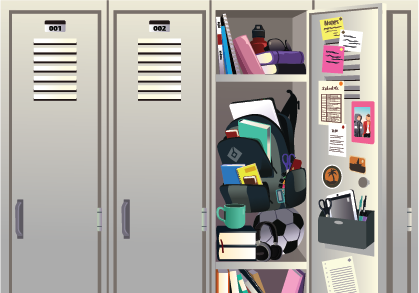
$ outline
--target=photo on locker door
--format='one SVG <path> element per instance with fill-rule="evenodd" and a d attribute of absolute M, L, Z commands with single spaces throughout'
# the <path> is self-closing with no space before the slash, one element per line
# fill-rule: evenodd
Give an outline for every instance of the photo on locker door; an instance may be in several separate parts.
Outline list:
<path fill-rule="evenodd" d="M 351 134 L 352 142 L 355 142 L 369 144 L 374 144 L 375 132 L 375 127 L 374 102 L 352 102 L 351 109 L 352 109 L 352 113 L 351 117 L 353 117 L 352 130 Z"/>

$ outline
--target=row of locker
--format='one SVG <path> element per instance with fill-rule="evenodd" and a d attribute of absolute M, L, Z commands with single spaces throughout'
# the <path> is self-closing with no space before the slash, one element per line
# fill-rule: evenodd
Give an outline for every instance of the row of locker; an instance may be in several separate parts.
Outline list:
<path fill-rule="evenodd" d="M 178 282 L 178 274 L 173 274 L 181 264 L 189 268 L 200 268 L 203 263 L 201 257 L 189 257 L 202 254 L 201 209 L 206 193 L 206 107 L 203 20 L 203 13 L 162 15 L 156 14 L 121 14 L 117 17 L 115 31 L 113 100 L 108 100 L 103 84 L 106 69 L 101 43 L 102 32 L 101 15 L 96 11 L 67 11 L 63 14 L 41 13 L 37 11 L 12 11 L 10 15 L 9 94 L 2 96 L 2 182 L 2 204 L 8 208 L 9 219 L 3 219 L 2 232 L 9 234 L 8 253 L 10 267 L 3 267 L 3 273 L 8 272 L 9 286 L 3 292 L 100 292 L 109 286 L 116 292 L 132 292 L 133 288 L 153 289 L 165 279 L 159 286 L 163 292 Z M 202 288 L 202 273 L 200 269 L 189 272 L 192 287 Z M 153 31 L 154 21 L 170 20 L 165 32 Z M 102 230 L 97 232 L 96 211 L 102 210 Z M 187 31 L 182 30 L 186 20 L 195 26 Z M 114 197 L 114 211 L 105 204 Z M 149 53 L 159 53 L 158 58 L 152 59 Z M 114 252 L 112 260 L 108 255 L 111 246 Z M 108 186 L 109 177 L 113 177 L 113 186 Z M 111 120 L 108 124 L 108 108 Z"/>

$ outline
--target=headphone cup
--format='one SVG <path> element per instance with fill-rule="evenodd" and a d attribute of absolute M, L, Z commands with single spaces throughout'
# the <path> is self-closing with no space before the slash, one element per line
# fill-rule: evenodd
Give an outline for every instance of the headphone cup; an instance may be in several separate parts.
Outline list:
<path fill-rule="evenodd" d="M 273 260 L 277 260 L 281 258 L 283 252 L 282 248 L 278 245 L 273 245 L 270 247 L 271 253 L 271 259 Z"/>
<path fill-rule="evenodd" d="M 263 242 L 259 242 L 261 243 L 256 247 L 256 259 L 260 261 L 266 261 L 270 260 L 271 256 L 271 250 L 269 245 Z"/>

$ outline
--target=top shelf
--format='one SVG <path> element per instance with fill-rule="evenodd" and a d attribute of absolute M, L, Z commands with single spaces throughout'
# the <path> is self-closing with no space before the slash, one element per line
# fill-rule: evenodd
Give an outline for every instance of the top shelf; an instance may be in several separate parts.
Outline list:
<path fill-rule="evenodd" d="M 240 75 L 232 74 L 216 74 L 216 82 L 307 82 L 307 75 L 279 75 L 281 74 L 274 75 L 270 75 L 248 74 L 238 74 Z"/>

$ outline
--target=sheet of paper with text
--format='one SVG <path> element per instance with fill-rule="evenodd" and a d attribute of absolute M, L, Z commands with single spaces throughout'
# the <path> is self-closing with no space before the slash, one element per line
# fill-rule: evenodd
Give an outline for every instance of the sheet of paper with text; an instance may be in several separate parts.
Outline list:
<path fill-rule="evenodd" d="M 326 125 L 330 123 L 344 123 L 344 82 L 342 81 L 319 81 L 319 125 Z"/>
<path fill-rule="evenodd" d="M 359 293 L 359 289 L 355 272 L 353 257 L 349 256 L 344 258 L 336 259 L 322 262 L 328 293 Z"/>
<path fill-rule="evenodd" d="M 335 156 L 346 157 L 346 125 L 344 124 L 339 124 L 331 123 L 329 124 L 328 147 L 328 151 L 329 155 Z"/>

